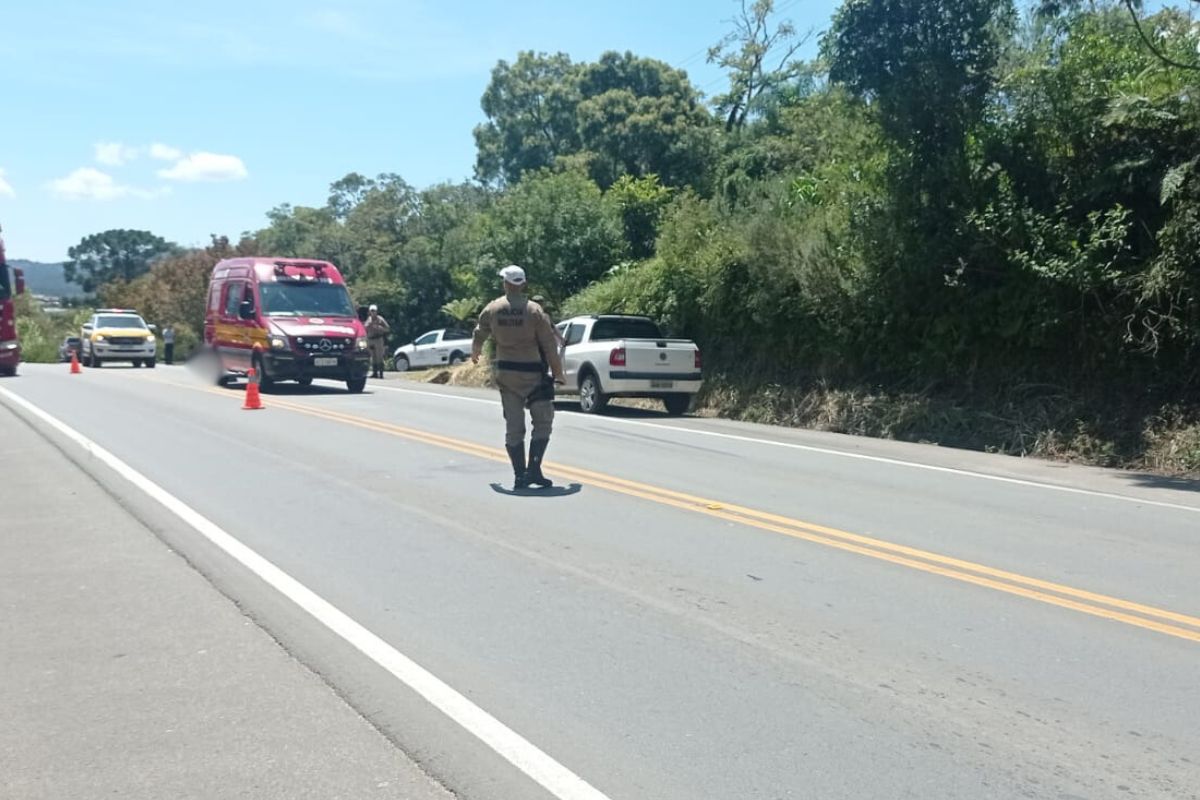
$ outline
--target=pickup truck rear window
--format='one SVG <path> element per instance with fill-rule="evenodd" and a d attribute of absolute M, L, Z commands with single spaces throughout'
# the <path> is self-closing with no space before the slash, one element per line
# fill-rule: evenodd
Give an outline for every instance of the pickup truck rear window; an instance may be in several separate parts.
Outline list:
<path fill-rule="evenodd" d="M 592 341 L 606 341 L 622 339 L 659 339 L 663 338 L 657 325 L 650 320 L 628 319 L 601 319 L 594 324 L 590 339 Z"/>

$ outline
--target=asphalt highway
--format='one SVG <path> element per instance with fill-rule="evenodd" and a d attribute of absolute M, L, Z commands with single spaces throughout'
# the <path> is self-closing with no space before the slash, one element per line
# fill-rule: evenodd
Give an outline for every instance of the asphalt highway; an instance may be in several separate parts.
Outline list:
<path fill-rule="evenodd" d="M 324 742 L 374 741 L 355 724 L 369 725 L 413 777 L 409 796 L 561 800 L 776 800 L 780 798 L 1198 798 L 1200 786 L 1200 485 L 1166 479 L 922 446 L 618 409 L 596 418 L 562 403 L 547 460 L 556 490 L 512 496 L 498 401 L 492 393 L 386 380 L 354 396 L 335 383 L 278 388 L 257 412 L 242 410 L 243 386 L 217 388 L 183 368 L 84 370 L 26 364 L 19 378 L 0 382 L 0 444 L 19 428 L 64 458 L 61 479 L 30 482 L 22 497 L 59 505 L 61 523 L 77 534 L 90 524 L 84 500 L 61 490 L 85 481 L 128 516 L 78 552 L 137 535 L 175 553 L 347 710 L 346 719 L 322 724 Z M 137 590 L 148 617 L 173 584 L 149 580 Z M 276 671 L 265 656 L 249 673 L 261 681 Z M 37 564 L 38 550 L 26 542 L 23 564 Z M 5 472 L 22 461 L 3 445 Z M 296 747 L 313 737 L 299 725 Z M 142 624 L 134 604 L 126 625 Z M 20 617 L 18 597 L 3 607 Z"/>

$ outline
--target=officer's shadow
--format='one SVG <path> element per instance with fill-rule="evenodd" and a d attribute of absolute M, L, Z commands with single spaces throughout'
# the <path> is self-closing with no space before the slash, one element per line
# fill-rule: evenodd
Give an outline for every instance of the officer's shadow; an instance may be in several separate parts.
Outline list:
<path fill-rule="evenodd" d="M 492 483 L 491 487 L 495 492 L 503 495 L 519 497 L 548 498 L 564 497 L 581 493 L 582 485 L 577 483 L 573 483 L 566 486 L 554 486 L 546 488 L 538 488 L 532 487 L 521 489 L 515 489 L 504 486 L 498 483 Z"/>

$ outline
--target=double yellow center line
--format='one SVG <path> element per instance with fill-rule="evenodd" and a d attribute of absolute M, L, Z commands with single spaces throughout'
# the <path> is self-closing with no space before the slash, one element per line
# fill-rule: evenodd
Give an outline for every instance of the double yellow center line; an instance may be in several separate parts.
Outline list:
<path fill-rule="evenodd" d="M 940 554 L 713 499 L 709 499 L 575 467 L 548 463 L 544 467 L 550 474 L 576 482 L 698 514 L 830 547 L 970 584 L 1200 643 L 1200 618 L 1039 579 Z M 493 461 L 509 463 L 505 452 L 459 439 L 327 409 L 320 409 L 275 397 L 269 402 L 272 407 L 391 435 Z"/>

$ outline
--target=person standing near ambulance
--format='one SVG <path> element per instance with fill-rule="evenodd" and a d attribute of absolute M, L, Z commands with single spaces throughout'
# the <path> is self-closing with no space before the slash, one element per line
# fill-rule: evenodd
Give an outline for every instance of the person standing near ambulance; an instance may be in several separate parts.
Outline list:
<path fill-rule="evenodd" d="M 175 337 L 175 331 L 173 325 L 168 324 L 163 328 L 162 335 L 164 346 L 164 360 L 167 365 L 172 365 L 174 357 Z"/>
<path fill-rule="evenodd" d="M 474 334 L 471 360 L 477 365 L 485 342 L 490 338 L 495 341 L 496 359 L 493 365 L 495 378 L 500 393 L 506 426 L 505 444 L 514 472 L 514 489 L 532 487 L 547 488 L 554 484 L 542 474 L 541 464 L 552 432 L 554 384 L 565 382 L 556 338 L 549 318 L 540 305 L 529 300 L 524 293 L 527 283 L 525 271 L 520 266 L 510 265 L 499 272 L 503 282 L 504 295 L 486 306 L 480 314 Z M 528 407 L 532 423 L 532 431 L 527 462 L 525 446 L 525 411 Z"/>
<path fill-rule="evenodd" d="M 384 375 L 384 362 L 386 355 L 386 338 L 390 330 L 390 325 L 378 312 L 378 307 L 374 304 L 369 306 L 367 319 L 364 321 L 372 363 L 372 378 L 382 379 Z"/>

